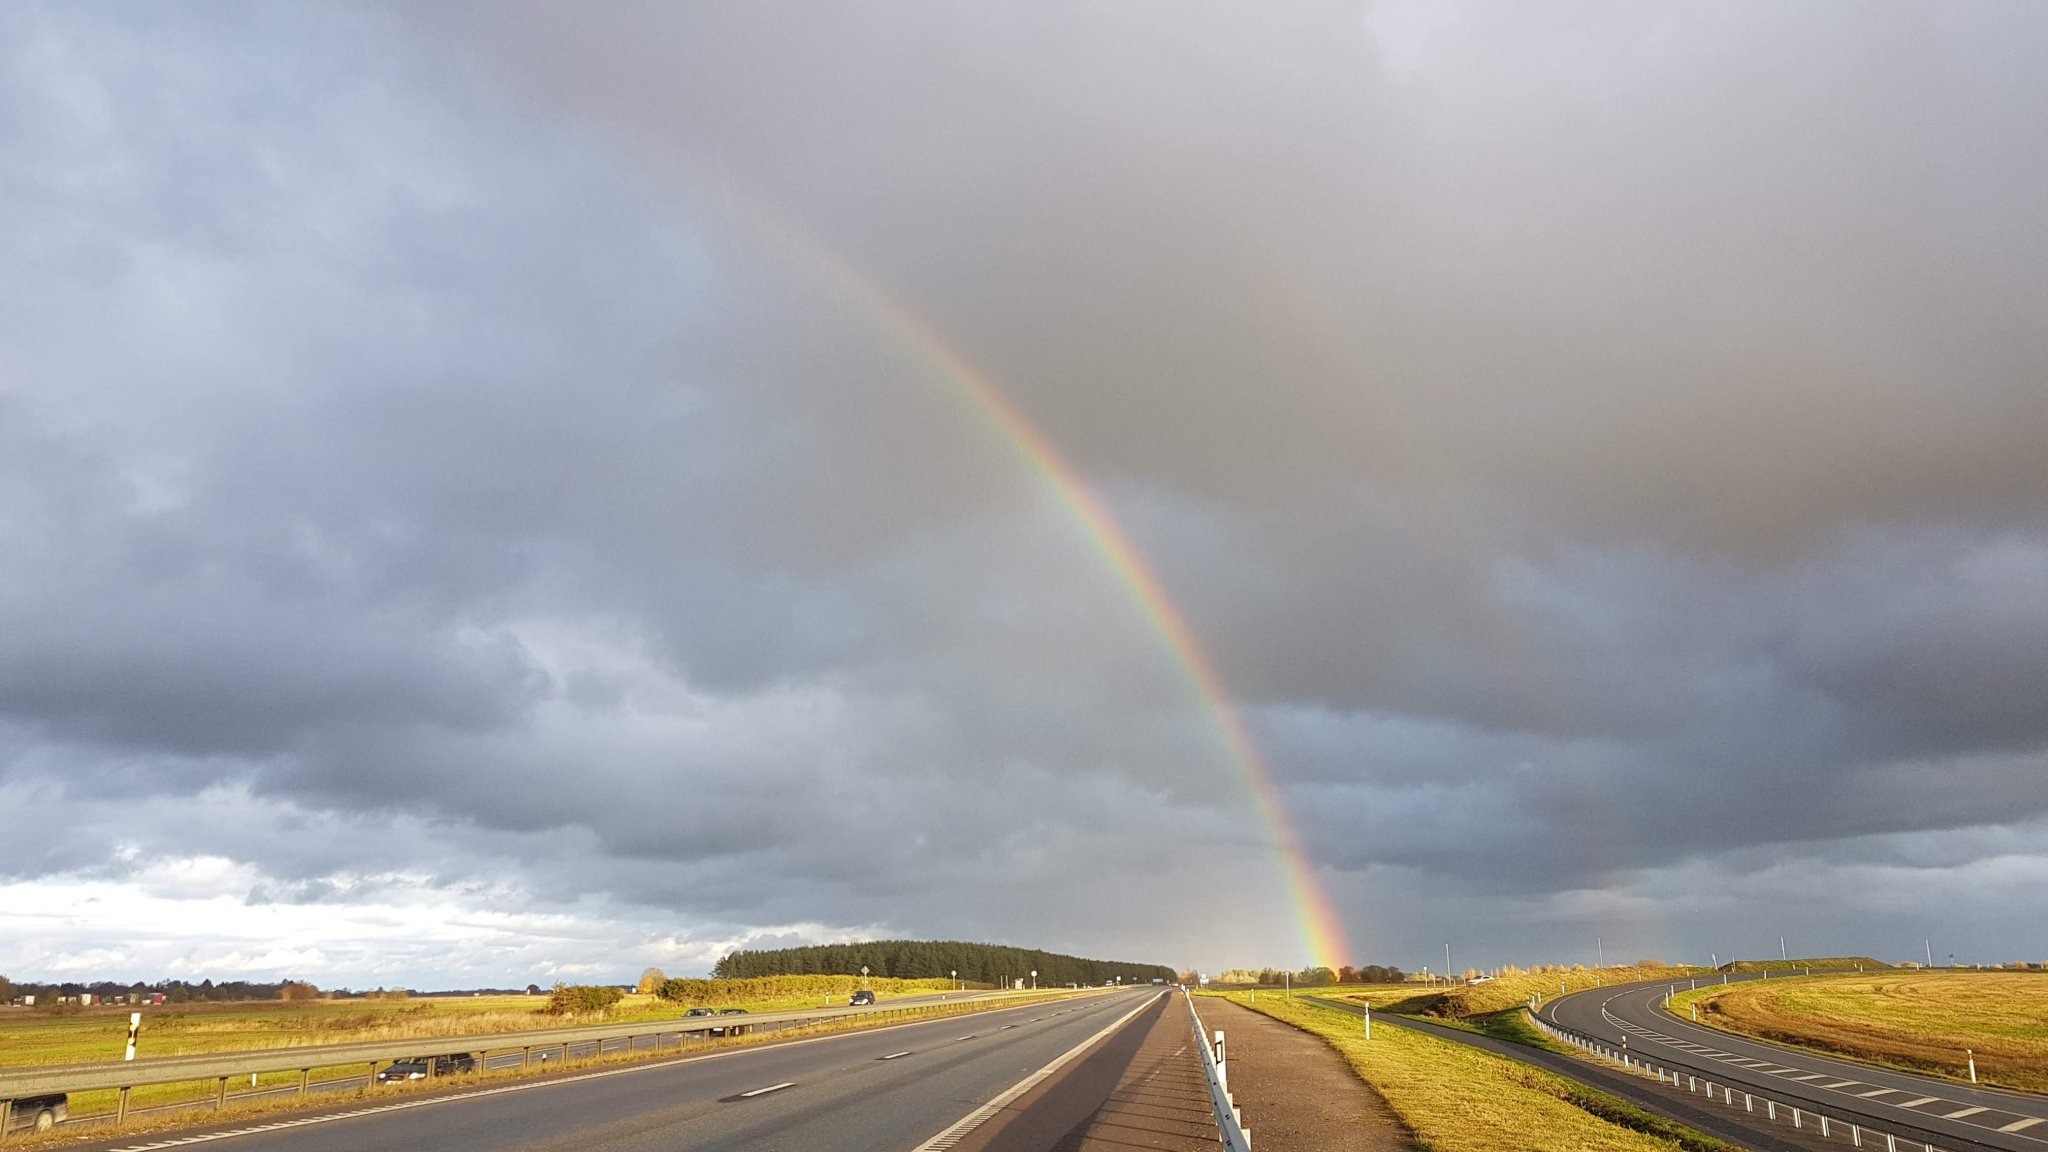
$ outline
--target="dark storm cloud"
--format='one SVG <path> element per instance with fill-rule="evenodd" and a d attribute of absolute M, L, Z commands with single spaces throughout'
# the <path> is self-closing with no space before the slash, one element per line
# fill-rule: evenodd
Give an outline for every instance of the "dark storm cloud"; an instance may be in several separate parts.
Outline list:
<path fill-rule="evenodd" d="M 901 930 L 1219 963 L 1289 936 L 1269 850 L 1206 713 L 1128 592 L 985 414 L 827 265 L 849 263 L 987 370 L 1119 514 L 1245 705 L 1314 857 L 1372 958 L 1505 924 L 1496 959 L 1523 960 L 1613 916 L 1646 923 L 1644 951 L 1698 945 L 1729 912 L 1698 886 L 1779 884 L 1788 910 L 1910 843 L 1900 915 L 1939 917 L 1929 893 L 1980 864 L 2015 883 L 2046 856 L 2048 633 L 2048 242 L 2034 194 L 2048 179 L 2039 11 L 2020 5 L 1537 9 L 1457 5 L 604 8 L 493 4 L 198 12 L 15 6 L 0 16 L 0 372 L 0 788 L 50 804 L 151 796 L 150 808 L 0 845 L 0 876 L 143 885 L 166 871 L 253 905 L 471 909 L 574 920 L 573 946 L 693 962 L 744 939 Z M 360 946 L 334 943 L 333 970 L 391 972 Z M 508 974 L 570 960 L 500 943 Z M 1222 941 L 1190 909 L 1245 908 Z"/>

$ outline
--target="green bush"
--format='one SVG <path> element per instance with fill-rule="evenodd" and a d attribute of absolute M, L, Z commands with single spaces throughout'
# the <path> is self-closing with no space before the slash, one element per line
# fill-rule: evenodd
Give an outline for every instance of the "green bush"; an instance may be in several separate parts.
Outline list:
<path fill-rule="evenodd" d="M 562 1015 L 605 1012 L 618 1003 L 625 995 L 619 987 L 607 985 L 588 986 L 582 985 L 568 985 L 558 982 L 553 989 L 548 1002 L 540 1011 L 547 1014 Z"/>

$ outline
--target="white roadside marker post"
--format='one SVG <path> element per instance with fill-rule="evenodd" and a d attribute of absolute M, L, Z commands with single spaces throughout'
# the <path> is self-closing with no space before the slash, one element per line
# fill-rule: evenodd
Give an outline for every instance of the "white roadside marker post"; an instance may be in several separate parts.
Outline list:
<path fill-rule="evenodd" d="M 1974 1064 L 1974 1054 L 1972 1049 L 1966 1049 L 1966 1055 L 1968 1059 L 1969 1075 L 1971 1084 L 1976 1084 L 1978 1081 L 1976 1070 Z"/>
<path fill-rule="evenodd" d="M 136 1058 L 137 1042 L 141 1017 L 140 1012 L 132 1012 L 130 1018 L 130 1024 L 124 1061 L 132 1061 Z"/>
<path fill-rule="evenodd" d="M 1365 1039 L 1370 1042 L 1372 1026 L 1370 1004 L 1368 1001 L 1365 1006 L 1364 1017 L 1364 1025 Z"/>

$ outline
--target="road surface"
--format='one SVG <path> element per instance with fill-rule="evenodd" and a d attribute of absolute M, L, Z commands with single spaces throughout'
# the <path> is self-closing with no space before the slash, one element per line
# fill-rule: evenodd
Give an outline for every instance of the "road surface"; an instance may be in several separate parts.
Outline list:
<path fill-rule="evenodd" d="M 909 1152 L 1091 1038 L 1112 1039 L 1120 1024 L 1148 1024 L 1165 1008 L 1179 1007 L 1156 988 L 1142 989 L 708 1054 L 686 1059 L 596 1069 L 576 1075 L 455 1089 L 444 1095 L 373 1096 L 339 1111 L 287 1119 L 233 1122 L 189 1134 L 125 1134 L 71 1147 L 105 1151 L 167 1148 L 201 1142 L 234 1152 L 360 1152 L 364 1150 L 433 1148 L 440 1152 L 642 1152 L 831 1149 Z M 1106 1099 L 1114 1081 L 1098 1089 Z"/>
<path fill-rule="evenodd" d="M 1854 1063 L 1740 1037 L 1680 1021 L 1659 1007 L 1670 988 L 1687 989 L 1691 980 L 1593 990 L 1550 1001 L 1540 1011 L 1546 1019 L 1620 1048 L 1626 1036 L 1629 1052 L 1727 1084 L 1841 1117 L 1867 1117 L 1870 1126 L 1904 1133 L 1908 1127 L 1935 1134 L 1937 1146 L 1986 1148 L 2027 1152 L 2048 1151 L 2048 1097 L 1974 1086 Z"/>

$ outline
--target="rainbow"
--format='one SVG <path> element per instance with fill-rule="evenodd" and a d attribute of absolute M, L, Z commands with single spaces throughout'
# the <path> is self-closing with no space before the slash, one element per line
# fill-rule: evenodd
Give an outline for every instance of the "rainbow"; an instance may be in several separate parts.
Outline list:
<path fill-rule="evenodd" d="M 992 375 L 972 362 L 908 305 L 879 282 L 750 197 L 737 196 L 722 172 L 718 190 L 727 209 L 744 215 L 751 226 L 805 266 L 824 275 L 838 297 L 855 301 L 909 352 L 967 397 L 1061 500 L 1133 596 L 1210 715 L 1234 767 L 1242 777 L 1281 860 L 1309 964 L 1335 968 L 1351 959 L 1342 922 L 1328 899 L 1289 816 L 1271 770 L 1248 731 L 1220 675 L 1159 576 L 1109 510 L 1050 441 L 1009 398 Z"/>

